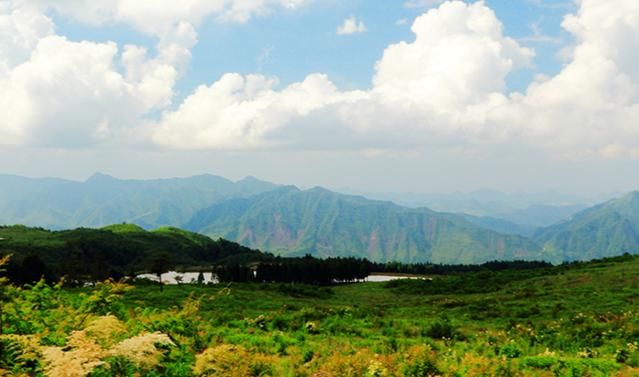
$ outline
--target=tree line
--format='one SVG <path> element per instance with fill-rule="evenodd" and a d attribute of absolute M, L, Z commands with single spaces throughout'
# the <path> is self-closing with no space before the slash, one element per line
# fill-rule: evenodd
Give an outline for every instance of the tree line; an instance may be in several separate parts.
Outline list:
<path fill-rule="evenodd" d="M 372 271 L 372 264 L 369 260 L 350 257 L 346 258 L 334 258 L 320 259 L 307 255 L 300 258 L 286 258 L 276 257 L 271 260 L 264 261 L 250 265 L 243 265 L 233 264 L 216 266 L 216 271 L 218 278 L 221 282 L 249 282 L 272 283 L 301 283 L 319 285 L 329 285 L 339 283 L 346 283 L 364 280 Z"/>

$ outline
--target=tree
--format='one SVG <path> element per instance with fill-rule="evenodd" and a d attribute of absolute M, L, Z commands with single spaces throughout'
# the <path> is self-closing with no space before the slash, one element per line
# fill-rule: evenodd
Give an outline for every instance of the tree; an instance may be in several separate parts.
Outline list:
<path fill-rule="evenodd" d="M 152 260 L 151 265 L 151 273 L 156 274 L 158 278 L 160 285 L 160 289 L 163 290 L 163 284 L 161 276 L 170 270 L 172 266 L 172 261 L 171 256 L 167 253 L 160 253 L 155 256 Z"/>

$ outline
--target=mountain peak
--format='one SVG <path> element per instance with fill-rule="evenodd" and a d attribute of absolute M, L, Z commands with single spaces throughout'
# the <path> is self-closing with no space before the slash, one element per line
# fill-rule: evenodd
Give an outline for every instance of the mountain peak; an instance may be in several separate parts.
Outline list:
<path fill-rule="evenodd" d="M 243 182 L 263 182 L 263 181 L 253 176 L 249 175 L 250 176 L 246 176 L 238 181 L 238 183 Z"/>
<path fill-rule="evenodd" d="M 96 172 L 86 180 L 87 183 L 92 182 L 100 182 L 113 181 L 118 180 L 112 176 L 100 172 Z"/>

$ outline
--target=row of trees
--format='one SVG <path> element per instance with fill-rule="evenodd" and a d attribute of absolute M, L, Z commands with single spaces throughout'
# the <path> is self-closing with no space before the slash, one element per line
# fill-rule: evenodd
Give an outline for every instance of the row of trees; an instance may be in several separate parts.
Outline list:
<path fill-rule="evenodd" d="M 422 263 L 407 264 L 398 262 L 378 263 L 372 263 L 371 266 L 372 271 L 383 273 L 395 273 L 425 275 L 443 275 L 472 272 L 492 272 L 506 270 L 526 270 L 552 267 L 552 264 L 544 261 L 523 261 L 492 261 L 481 264 L 472 265 L 464 264 L 454 265 L 444 264 Z"/>
<path fill-rule="evenodd" d="M 414 264 L 392 263 L 374 263 L 365 259 L 353 258 L 337 258 L 319 259 L 309 255 L 299 258 L 284 258 L 262 253 L 261 258 L 242 261 L 220 261 L 215 264 L 214 270 L 220 282 L 264 282 L 301 283 L 321 285 L 352 282 L 362 280 L 369 276 L 371 272 L 429 275 L 442 275 L 482 271 L 491 272 L 505 270 L 527 270 L 551 267 L 550 263 L 533 261 L 523 261 L 489 262 L 479 265 L 446 265 L 426 263 Z M 67 260 L 56 266 L 50 266 L 33 253 L 21 259 L 12 259 L 6 267 L 8 276 L 13 283 L 20 285 L 32 283 L 44 278 L 50 283 L 64 276 L 70 284 L 86 281 L 100 281 L 109 278 L 118 279 L 128 275 L 134 277 L 137 272 L 133 270 L 126 272 L 101 258 L 77 265 L 73 270 Z M 169 253 L 160 253 L 150 257 L 146 263 L 148 272 L 160 275 L 176 268 L 175 260 Z"/>
<path fill-rule="evenodd" d="M 351 258 L 338 258 L 318 259 L 308 255 L 302 258 L 273 258 L 273 260 L 243 266 L 238 264 L 222 265 L 215 268 L 220 282 L 253 282 L 272 283 L 276 282 L 283 283 L 302 283 L 320 285 L 328 285 L 338 283 L 344 283 L 357 281 L 365 279 L 371 272 L 372 263 L 365 259 Z"/>

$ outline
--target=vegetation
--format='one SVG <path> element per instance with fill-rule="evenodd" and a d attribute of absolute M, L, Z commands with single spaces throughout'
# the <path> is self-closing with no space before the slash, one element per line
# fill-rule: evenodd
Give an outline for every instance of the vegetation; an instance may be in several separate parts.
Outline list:
<path fill-rule="evenodd" d="M 147 180 L 121 180 L 97 173 L 84 183 L 57 179 L 37 179 L 0 175 L 0 224 L 23 224 L 58 229 L 81 227 L 101 227 L 107 224 L 122 224 L 104 228 L 115 233 L 141 234 L 143 230 L 159 228 L 156 232 L 169 236 L 181 235 L 196 243 L 209 241 L 197 240 L 200 236 L 174 228 L 180 227 L 216 238 L 221 237 L 249 247 L 288 257 L 300 257 L 309 254 L 319 258 L 338 257 L 364 258 L 377 262 L 456 264 L 477 264 L 495 260 L 543 260 L 554 263 L 614 256 L 627 252 L 639 254 L 639 192 L 578 212 L 582 205 L 550 206 L 543 205 L 517 206 L 528 200 L 517 195 L 509 196 L 493 192 L 475 193 L 480 199 L 474 200 L 472 195 L 454 194 L 448 199 L 442 197 L 430 203 L 451 204 L 460 201 L 467 205 L 436 207 L 466 209 L 468 213 L 442 213 L 423 208 L 406 208 L 392 203 L 336 193 L 320 188 L 300 190 L 293 186 L 281 186 L 248 177 L 237 182 L 210 175 L 173 179 Z M 469 214 L 493 214 L 479 218 Z M 559 219 L 565 219 L 556 225 L 547 225 Z M 553 197 L 561 202 L 567 198 Z"/>
<path fill-rule="evenodd" d="M 9 276 L 16 284 L 32 283 L 44 276 L 47 281 L 52 282 L 64 276 L 68 283 L 102 280 L 112 277 L 118 278 L 143 272 L 158 273 L 160 268 L 162 273 L 175 268 L 187 268 L 191 266 L 211 266 L 215 264 L 236 263 L 246 263 L 274 257 L 225 240 L 213 240 L 207 237 L 171 228 L 163 228 L 150 232 L 130 224 L 119 224 L 100 229 L 80 229 L 64 231 L 50 231 L 39 228 L 30 228 L 23 226 L 0 227 L 0 256 L 13 254 L 11 262 L 7 267 Z"/>
<path fill-rule="evenodd" d="M 319 288 L 300 284 L 245 283 L 169 286 L 162 292 L 153 286 L 130 286 L 110 281 L 91 288 L 64 288 L 63 284 L 49 285 L 43 282 L 22 287 L 0 283 L 7 299 L 3 304 L 3 333 L 0 337 L 0 375 L 91 376 L 533 376 L 639 376 L 639 305 L 639 257 L 627 255 L 615 258 L 553 267 L 451 273 L 428 280 L 403 280 L 386 283 L 358 283 Z"/>
<path fill-rule="evenodd" d="M 278 255 L 297 256 L 308 254 L 323 258 L 338 256 L 364 258 L 378 262 L 401 261 L 407 263 L 423 263 L 464 264 L 481 263 L 493 260 L 539 259 L 539 247 L 528 239 L 515 235 L 504 235 L 471 223 L 459 215 L 434 212 L 425 208 L 419 209 L 410 209 L 386 202 L 368 200 L 362 197 L 343 195 L 319 188 L 303 191 L 293 187 L 283 187 L 247 198 L 239 198 L 221 202 L 197 213 L 184 227 L 188 229 L 212 236 L 230 239 L 251 247 L 270 251 Z"/>
<path fill-rule="evenodd" d="M 549 263 L 532 261 L 490 262 L 479 265 L 456 265 L 384 263 L 374 263 L 364 259 L 350 258 L 329 258 L 322 260 L 310 256 L 285 258 L 243 247 L 235 243 L 221 239 L 215 241 L 205 236 L 175 228 L 165 227 L 149 232 L 133 224 L 117 224 L 98 229 L 81 229 L 53 232 L 38 228 L 29 228 L 22 226 L 0 227 L 0 256 L 14 254 L 11 262 L 7 267 L 9 276 L 15 284 L 35 283 L 43 278 L 48 282 L 54 282 L 62 277 L 66 277 L 66 284 L 84 285 L 109 278 L 134 277 L 141 273 L 156 274 L 161 281 L 161 275 L 171 270 L 214 271 L 221 282 L 293 282 L 322 285 L 363 280 L 372 272 L 420 274 L 445 274 L 475 271 L 495 271 L 503 269 L 533 269 L 550 267 Z"/>

